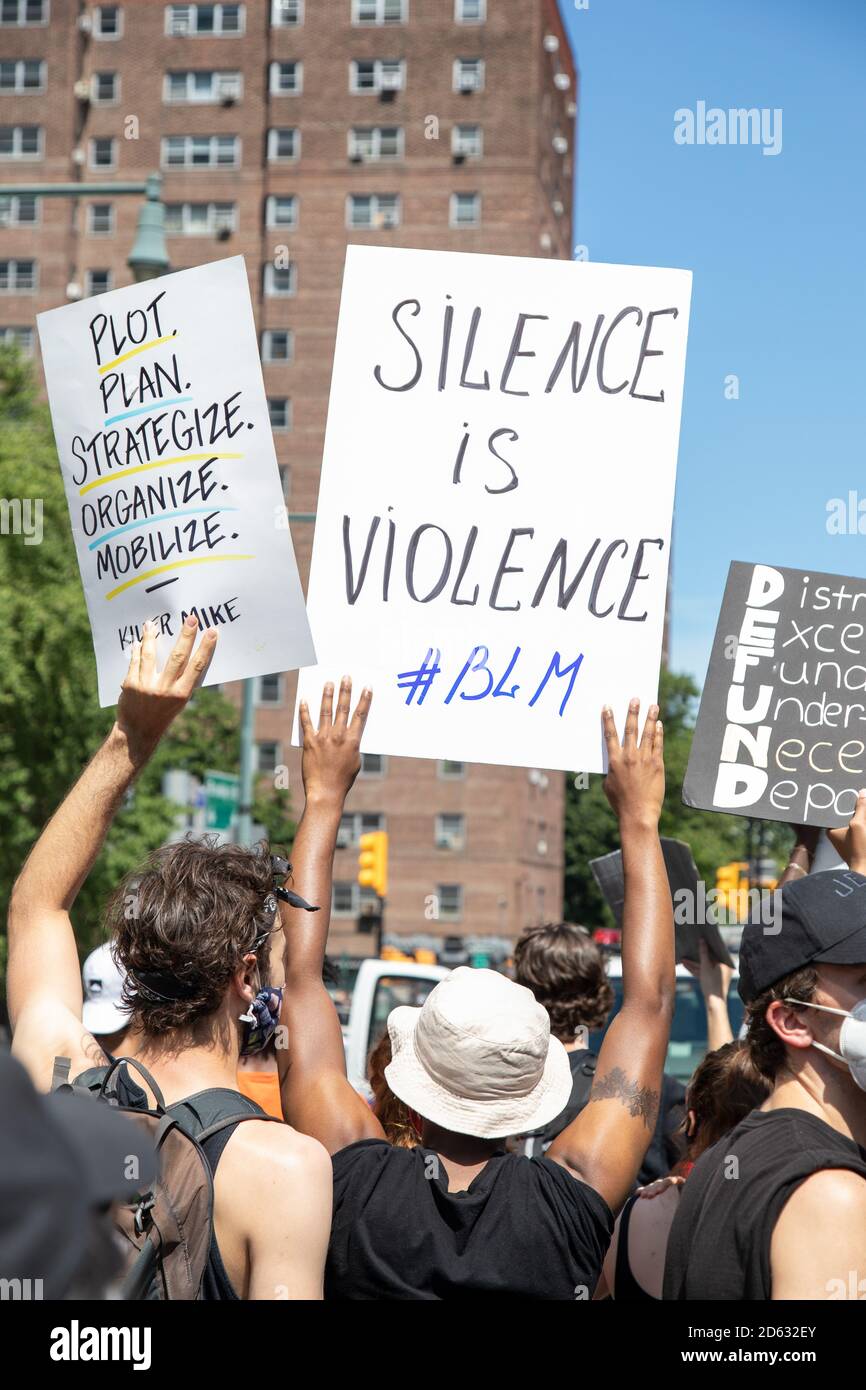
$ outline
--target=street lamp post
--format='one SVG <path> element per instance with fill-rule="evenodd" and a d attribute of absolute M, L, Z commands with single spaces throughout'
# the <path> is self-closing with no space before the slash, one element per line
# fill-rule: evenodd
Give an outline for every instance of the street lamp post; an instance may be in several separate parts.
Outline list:
<path fill-rule="evenodd" d="M 0 197 L 25 196 L 79 198 L 83 196 L 95 197 L 137 196 L 146 195 L 139 215 L 135 241 L 127 261 L 136 282 L 142 282 L 168 272 L 171 268 L 165 240 L 164 207 L 161 201 L 161 175 L 152 172 L 144 182 L 76 182 L 55 184 L 18 182 L 11 184 L 0 185 Z"/>

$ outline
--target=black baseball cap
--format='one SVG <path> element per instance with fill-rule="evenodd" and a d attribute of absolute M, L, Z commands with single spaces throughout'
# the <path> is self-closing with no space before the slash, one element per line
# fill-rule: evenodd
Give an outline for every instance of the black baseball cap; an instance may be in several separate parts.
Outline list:
<path fill-rule="evenodd" d="M 827 963 L 843 965 L 866 964 L 866 876 L 844 869 L 819 872 L 786 884 L 773 895 L 774 907 L 772 924 L 751 921 L 744 927 L 739 956 L 739 995 L 747 1003 L 785 976 L 814 963 Z"/>
<path fill-rule="evenodd" d="M 44 1096 L 36 1092 L 23 1066 L 7 1054 L 0 1055 L 0 1279 L 41 1279 L 45 1298 L 62 1298 L 86 1251 L 90 1217 L 116 1199 L 129 1200 L 135 1192 L 147 1188 L 156 1173 L 156 1161 L 152 1137 L 131 1118 L 85 1094 L 65 1092 Z"/>

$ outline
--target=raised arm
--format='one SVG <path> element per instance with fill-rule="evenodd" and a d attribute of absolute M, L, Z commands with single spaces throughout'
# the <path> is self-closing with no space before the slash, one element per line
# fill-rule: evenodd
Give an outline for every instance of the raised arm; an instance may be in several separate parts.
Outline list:
<path fill-rule="evenodd" d="M 364 690 L 350 719 L 352 680 L 343 677 L 335 715 L 333 711 L 334 685 L 324 686 L 318 729 L 314 727 L 307 704 L 300 704 L 305 805 L 292 850 L 294 888 L 308 901 L 321 907 L 312 914 L 280 902 L 280 911 L 285 934 L 285 984 L 281 1020 L 288 1033 L 288 1049 L 277 1049 L 284 1119 L 296 1129 L 319 1140 L 331 1154 L 359 1139 L 385 1137 L 378 1120 L 347 1079 L 341 1027 L 337 1013 L 321 977 L 330 922 L 334 850 L 345 799 L 360 768 L 360 742 L 372 698 L 370 690 Z"/>
<path fill-rule="evenodd" d="M 698 981 L 704 1003 L 707 1020 L 707 1051 L 712 1052 L 734 1039 L 728 1008 L 728 994 L 734 970 L 713 957 L 706 942 L 700 939 L 699 945 L 700 961 L 683 960 L 683 964 Z"/>
<path fill-rule="evenodd" d="M 808 825 L 794 826 L 795 841 L 787 864 L 777 884 L 777 890 L 790 881 L 794 881 L 809 874 L 821 836 L 821 827 Z"/>
<path fill-rule="evenodd" d="M 164 733 L 204 675 L 213 653 L 217 633 L 207 631 L 193 656 L 197 621 L 189 618 L 161 674 L 156 671 L 156 630 L 148 623 L 142 643 L 134 646 L 112 729 L 37 840 L 13 888 L 8 917 L 9 958 L 8 995 L 14 1050 L 41 1090 L 50 1088 L 53 1059 L 58 1054 L 71 1058 L 73 1072 L 104 1061 L 102 1050 L 82 1025 L 82 984 L 70 910 L 100 851 L 121 801 Z"/>
<path fill-rule="evenodd" d="M 588 1103 L 575 1120 L 558 1136 L 545 1155 L 563 1165 L 599 1192 L 615 1213 L 631 1190 L 654 1130 L 675 994 L 674 937 L 672 901 L 657 828 L 664 794 L 663 734 L 657 706 L 651 705 L 642 738 L 638 741 L 639 701 L 631 700 L 622 745 L 609 707 L 602 714 L 609 761 L 605 790 L 619 820 L 624 876 L 622 947 L 623 1004 L 604 1038 Z"/>

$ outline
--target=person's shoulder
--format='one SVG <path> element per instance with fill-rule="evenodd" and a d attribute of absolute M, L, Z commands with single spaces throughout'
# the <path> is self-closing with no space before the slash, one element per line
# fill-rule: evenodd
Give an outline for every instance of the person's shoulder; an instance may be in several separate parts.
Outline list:
<path fill-rule="evenodd" d="M 330 1178 L 331 1160 L 323 1145 L 317 1140 L 301 1133 L 286 1123 L 268 1120 L 263 1117 L 248 1120 L 238 1125 L 227 1148 L 224 1163 L 228 1157 L 232 1164 L 256 1164 L 257 1171 L 262 1172 L 270 1168 L 285 1177 L 309 1178 L 325 1172 Z"/>
<path fill-rule="evenodd" d="M 833 1224 L 846 1226 L 851 1221 L 866 1222 L 866 1169 L 862 1173 L 852 1169 L 827 1167 L 812 1173 L 799 1184 L 786 1203 L 783 1214 L 788 1219 L 806 1222 L 814 1221 L 826 1233 L 828 1220 Z"/>
<path fill-rule="evenodd" d="M 349 1169 L 380 1167 L 390 1162 L 401 1164 L 416 1162 L 420 1150 L 393 1145 L 385 1138 L 372 1137 L 354 1141 L 333 1153 L 332 1158 L 335 1173 Z"/>

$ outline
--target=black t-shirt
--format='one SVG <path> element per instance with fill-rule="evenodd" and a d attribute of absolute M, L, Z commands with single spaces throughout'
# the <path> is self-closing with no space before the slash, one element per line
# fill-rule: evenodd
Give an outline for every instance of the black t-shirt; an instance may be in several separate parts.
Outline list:
<path fill-rule="evenodd" d="M 602 1197 L 556 1162 L 502 1152 L 495 1153 L 465 1192 L 449 1192 L 446 1169 L 432 1150 L 394 1148 L 384 1140 L 370 1139 L 354 1143 L 333 1155 L 334 1213 L 325 1277 L 325 1299 L 445 1300 L 486 1296 L 560 1300 L 591 1299 L 613 1231 L 613 1217 Z"/>
<path fill-rule="evenodd" d="M 774 1227 L 785 1203 L 799 1185 L 814 1172 L 829 1168 L 849 1169 L 866 1176 L 866 1151 L 817 1117 L 797 1109 L 785 1108 L 773 1111 L 752 1111 L 737 1127 L 699 1158 L 683 1187 L 668 1241 L 663 1292 L 664 1300 L 712 1300 L 735 1301 L 771 1299 L 770 1246 Z"/>

